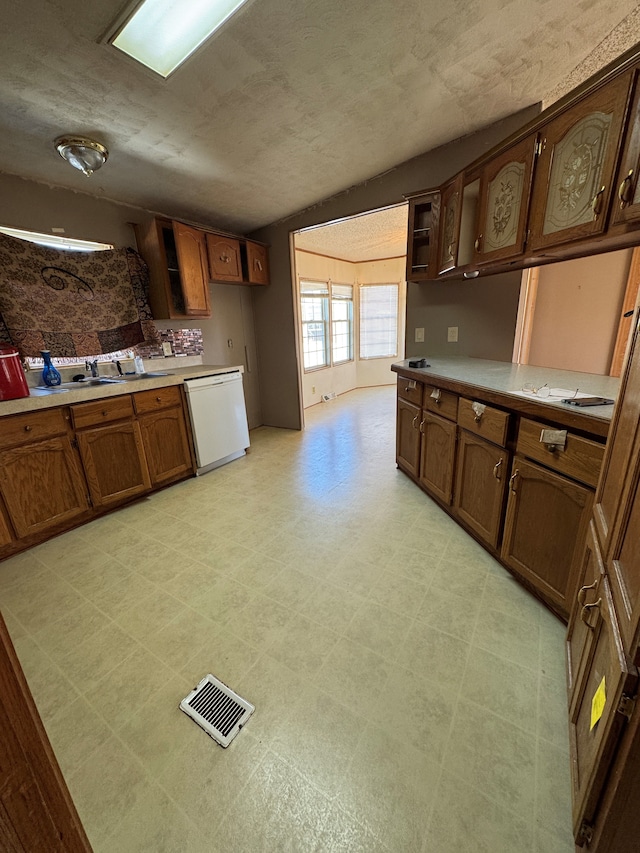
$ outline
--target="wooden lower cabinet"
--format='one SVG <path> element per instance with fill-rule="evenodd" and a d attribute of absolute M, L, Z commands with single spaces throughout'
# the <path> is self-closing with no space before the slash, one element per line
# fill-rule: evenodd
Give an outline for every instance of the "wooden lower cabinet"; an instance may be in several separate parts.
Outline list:
<path fill-rule="evenodd" d="M 500 535 L 509 459 L 508 451 L 464 430 L 460 430 L 457 459 L 454 510 L 457 516 L 481 538 L 492 547 L 497 547 Z"/>
<path fill-rule="evenodd" d="M 421 434 L 419 476 L 419 480 L 422 486 L 430 493 L 436 496 L 447 505 L 451 505 L 456 441 L 456 424 L 424 410 L 419 428 Z"/>
<path fill-rule="evenodd" d="M 62 435 L 41 441 L 24 443 L 19 446 L 0 451 L 0 490 L 11 522 L 18 537 L 27 537 L 69 524 L 87 512 L 89 505 L 85 484 L 68 436 Z"/>
<path fill-rule="evenodd" d="M 585 623 L 588 634 L 584 648 L 587 663 L 580 678 L 576 681 L 570 696 L 569 710 L 574 839 L 578 846 L 588 845 L 592 837 L 592 824 L 622 732 L 633 709 L 632 698 L 636 693 L 637 672 L 626 656 L 619 631 L 609 584 L 606 576 L 601 579 L 597 599 L 588 605 L 575 607 L 572 621 L 579 619 Z M 596 712 L 599 697 L 601 697 L 600 709 Z"/>
<path fill-rule="evenodd" d="M 501 552 L 503 562 L 534 587 L 554 610 L 566 620 L 570 611 L 593 501 L 593 493 L 590 489 L 516 455 L 511 473 L 504 536 Z"/>
<path fill-rule="evenodd" d="M 142 444 L 139 424 L 135 421 L 131 420 L 103 425 L 77 432 L 77 441 L 93 504 L 97 507 L 107 506 L 125 501 L 150 490 L 151 483 Z"/>
<path fill-rule="evenodd" d="M 0 499 L 0 548 L 8 545 L 13 541 L 13 537 L 8 519 Z"/>
<path fill-rule="evenodd" d="M 192 472 L 193 468 L 186 426 L 182 407 L 173 407 L 143 415 L 139 419 L 145 454 L 152 486 L 164 485 L 175 480 L 180 479 Z"/>
<path fill-rule="evenodd" d="M 420 441 L 421 435 L 419 429 L 422 415 L 421 408 L 402 398 L 398 398 L 397 403 L 396 448 L 396 463 L 406 472 L 418 480 L 420 461 Z"/>

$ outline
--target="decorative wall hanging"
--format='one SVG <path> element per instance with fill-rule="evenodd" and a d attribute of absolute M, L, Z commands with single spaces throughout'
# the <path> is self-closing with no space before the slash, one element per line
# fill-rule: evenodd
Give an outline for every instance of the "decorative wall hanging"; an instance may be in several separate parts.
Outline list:
<path fill-rule="evenodd" d="M 50 350 L 55 357 L 82 357 L 126 349 L 141 343 L 157 343 L 159 338 L 148 303 L 148 269 L 139 254 L 130 248 L 91 252 L 63 251 L 45 247 L 0 233 L 0 338 L 16 346 L 23 357 L 38 357 L 42 350 Z"/>

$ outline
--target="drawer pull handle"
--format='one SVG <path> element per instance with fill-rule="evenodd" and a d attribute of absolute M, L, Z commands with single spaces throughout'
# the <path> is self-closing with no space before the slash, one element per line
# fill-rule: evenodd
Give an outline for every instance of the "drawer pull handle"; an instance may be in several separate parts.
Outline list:
<path fill-rule="evenodd" d="M 481 242 L 483 234 L 480 234 L 475 241 L 474 246 L 476 252 L 480 251 Z"/>
<path fill-rule="evenodd" d="M 516 495 L 516 482 L 519 475 L 519 470 L 517 469 L 510 478 L 509 483 L 509 487 L 512 492 Z"/>
<path fill-rule="evenodd" d="M 419 432 L 422 434 L 424 434 L 424 428 L 425 420 L 423 419 L 420 424 L 419 427 Z"/>
<path fill-rule="evenodd" d="M 415 429 L 417 429 L 416 425 L 419 417 L 419 415 L 416 415 L 413 419 L 412 423 L 412 427 Z"/>
<path fill-rule="evenodd" d="M 590 613 L 592 609 L 596 609 L 599 613 L 601 602 L 602 604 L 602 598 L 599 598 L 597 601 L 591 604 L 586 604 L 582 606 L 580 617 L 583 622 L 589 629 L 594 630 L 595 626 L 590 623 Z"/>
<path fill-rule="evenodd" d="M 223 254 L 223 255 L 220 256 L 220 260 L 225 264 L 230 262 L 230 259 L 228 255 Z"/>
<path fill-rule="evenodd" d="M 104 417 L 108 416 L 106 415 L 108 414 L 106 410 L 102 410 L 102 416 Z"/>
<path fill-rule="evenodd" d="M 578 593 L 578 603 L 584 606 L 586 598 L 587 592 L 592 589 L 597 589 L 599 585 L 599 577 L 591 584 L 582 586 Z"/>
<path fill-rule="evenodd" d="M 156 401 L 160 403 L 162 400 L 163 399 L 159 396 L 157 396 L 156 399 Z"/>
<path fill-rule="evenodd" d="M 32 431 L 32 426 L 28 425 L 27 424 L 24 428 L 25 432 L 29 432 Z"/>
<path fill-rule="evenodd" d="M 474 419 L 475 423 L 480 423 L 482 418 L 482 413 L 474 415 Z"/>
<path fill-rule="evenodd" d="M 501 477 L 500 476 L 500 467 L 501 467 L 503 463 L 503 459 L 501 457 L 496 464 L 493 469 L 493 475 L 496 480 L 500 481 Z"/>

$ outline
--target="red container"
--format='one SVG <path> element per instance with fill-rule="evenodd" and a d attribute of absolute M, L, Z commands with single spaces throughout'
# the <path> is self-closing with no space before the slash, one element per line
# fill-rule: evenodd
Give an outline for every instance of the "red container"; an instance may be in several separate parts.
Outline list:
<path fill-rule="evenodd" d="M 29 389 L 19 355 L 18 350 L 13 347 L 5 345 L 0 345 L 0 401 L 4 401 L 29 396 Z"/>

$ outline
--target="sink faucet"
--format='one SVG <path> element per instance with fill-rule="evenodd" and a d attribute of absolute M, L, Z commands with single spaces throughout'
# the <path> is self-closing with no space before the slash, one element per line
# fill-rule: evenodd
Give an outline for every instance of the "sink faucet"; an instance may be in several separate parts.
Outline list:
<path fill-rule="evenodd" d="M 85 361 L 85 371 L 90 371 L 93 378 L 98 377 L 99 375 L 97 358 L 91 362 L 88 360 Z"/>

